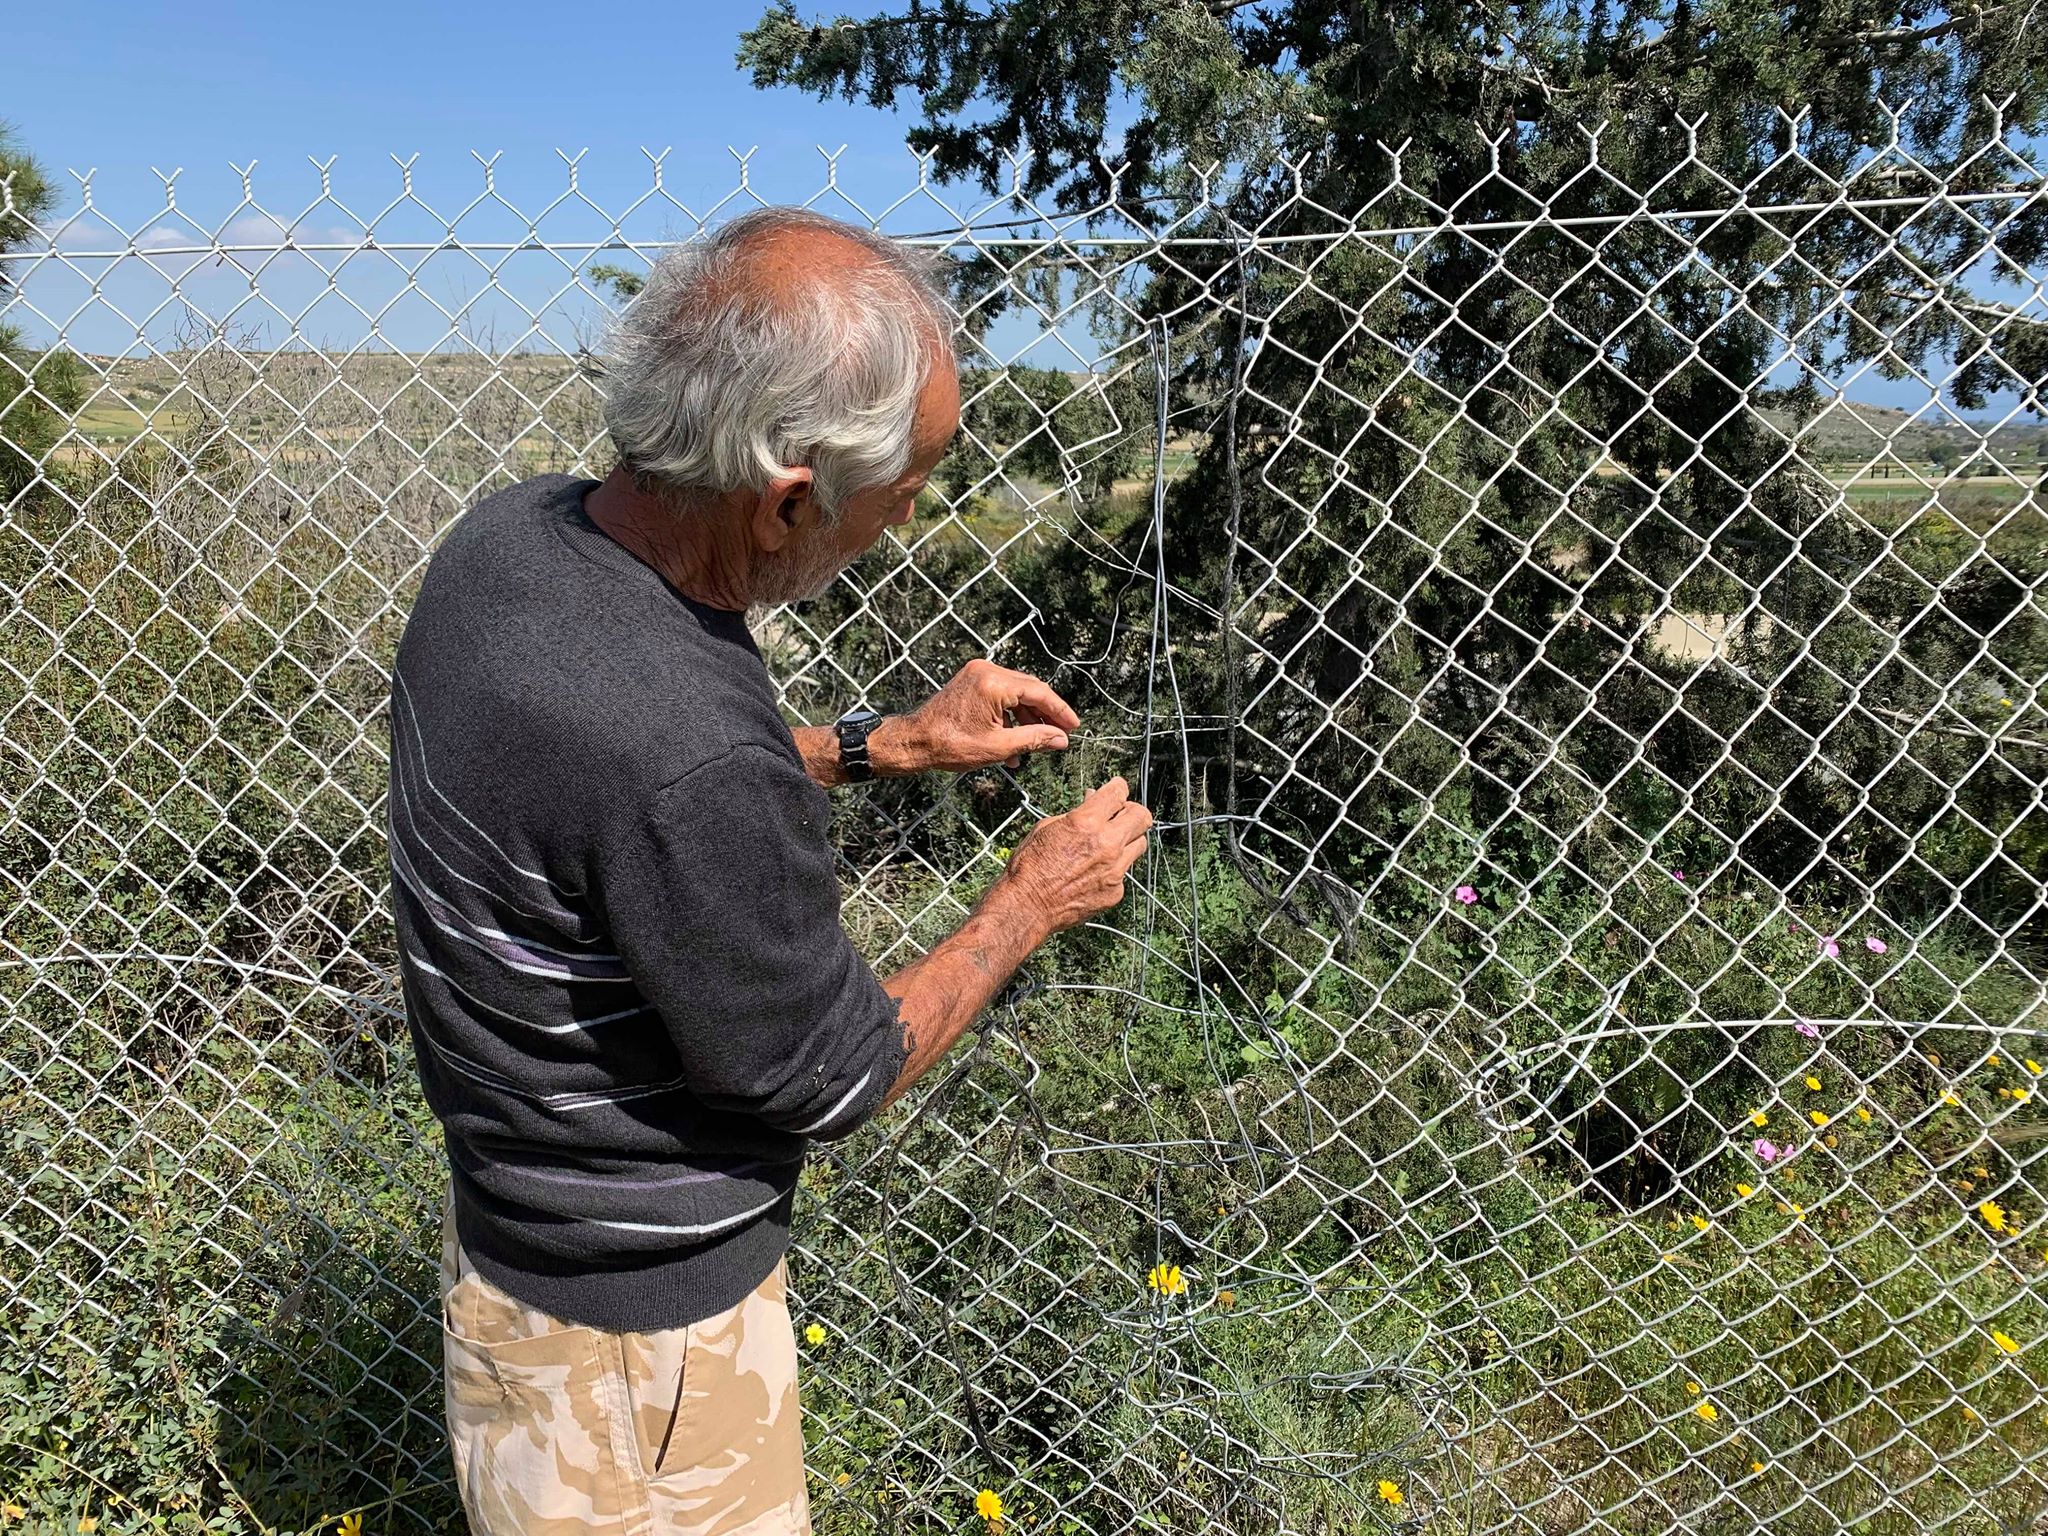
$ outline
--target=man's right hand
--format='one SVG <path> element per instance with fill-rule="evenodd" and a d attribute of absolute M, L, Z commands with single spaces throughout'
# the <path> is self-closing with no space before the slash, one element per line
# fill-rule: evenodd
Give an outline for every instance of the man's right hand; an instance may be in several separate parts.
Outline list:
<path fill-rule="evenodd" d="M 1000 883 L 1011 887 L 1005 894 L 1023 901 L 1043 920 L 1047 934 L 1063 931 L 1116 906 L 1124 898 L 1126 873 L 1145 852 L 1153 815 L 1133 798 L 1125 780 L 1117 776 L 1090 793 L 1071 811 L 1044 819 L 1016 846 Z"/>

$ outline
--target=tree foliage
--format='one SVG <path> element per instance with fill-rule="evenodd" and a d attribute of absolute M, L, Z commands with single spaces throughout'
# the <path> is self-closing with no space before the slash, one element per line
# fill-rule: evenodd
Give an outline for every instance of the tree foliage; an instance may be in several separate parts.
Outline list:
<path fill-rule="evenodd" d="M 24 346 L 19 327 L 0 322 L 0 508 L 7 505 L 36 478 L 41 461 L 65 430 L 65 417 L 85 399 L 84 370 L 78 358 L 66 350 L 32 351 Z M 19 249 L 58 205 L 57 190 L 8 125 L 0 121 L 0 253 Z M 9 263 L 0 262 L 0 299 L 14 285 Z"/>
<path fill-rule="evenodd" d="M 1078 244 L 1040 266 L 974 249 L 955 272 L 979 326 L 1022 293 L 1049 316 L 1094 290 L 1131 388 L 1150 379 L 1133 313 L 1175 316 L 1171 398 L 1210 421 L 1161 528 L 1169 603 L 1133 630 L 1126 598 L 1151 571 L 1145 518 L 1005 557 L 1012 585 L 979 581 L 935 623 L 891 612 L 891 634 L 1017 636 L 1025 665 L 1088 656 L 1083 695 L 1130 722 L 1154 715 L 1159 613 L 1173 619 L 1179 720 L 1203 722 L 1187 815 L 1222 809 L 1230 854 L 1265 899 L 1401 973 L 1455 883 L 1474 874 L 1539 916 L 1549 941 L 1521 970 L 1470 954 L 1456 1005 L 1539 1036 L 1599 1006 L 1568 941 L 1622 914 L 1611 935 L 1656 984 L 1635 1015 L 1649 1022 L 1739 1006 L 1732 984 L 1803 1004 L 1736 954 L 1715 974 L 1665 961 L 1683 925 L 1629 893 L 1668 866 L 1851 915 L 1875 910 L 1924 937 L 2017 932 L 2040 893 L 2024 866 L 2046 850 L 2038 745 L 1992 745 L 2008 704 L 2048 670 L 2048 626 L 2027 593 L 2048 568 L 2039 506 L 1967 511 L 1961 486 L 1877 516 L 1832 481 L 1809 428 L 1839 379 L 1946 375 L 1947 409 L 2043 408 L 2048 327 L 1985 295 L 1981 274 L 2026 275 L 2048 255 L 2048 204 L 2015 148 L 2048 125 L 2048 35 L 2024 0 L 1945 11 L 1922 0 L 1410 0 L 913 0 L 813 25 L 782 0 L 740 42 L 756 81 L 916 112 L 907 140 L 944 176 L 1145 228 L 1173 210 L 1210 245 L 1162 252 L 1133 302 L 1110 301 Z M 1675 657 L 1651 637 L 1676 612 L 1727 626 L 1711 664 Z M 1181 814 L 1176 777 L 1151 785 L 1163 815 Z M 1969 1008 L 1956 981 L 1928 1014 Z"/>

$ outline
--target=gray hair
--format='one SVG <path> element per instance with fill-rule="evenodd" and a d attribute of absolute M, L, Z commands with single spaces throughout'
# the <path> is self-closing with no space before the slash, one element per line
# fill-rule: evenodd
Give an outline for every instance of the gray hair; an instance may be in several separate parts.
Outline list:
<path fill-rule="evenodd" d="M 914 407 L 929 378 L 934 351 L 951 355 L 952 317 L 937 284 L 933 258 L 865 229 L 796 208 L 762 208 L 662 257 L 611 330 L 604 357 L 604 423 L 626 467 L 650 491 L 671 493 L 757 491 L 798 465 L 810 467 L 822 516 L 829 522 L 849 495 L 896 480 L 909 464 Z M 746 274 L 746 255 L 766 237 L 802 229 L 828 233 L 865 249 L 874 259 L 832 263 L 788 292 L 775 293 Z"/>

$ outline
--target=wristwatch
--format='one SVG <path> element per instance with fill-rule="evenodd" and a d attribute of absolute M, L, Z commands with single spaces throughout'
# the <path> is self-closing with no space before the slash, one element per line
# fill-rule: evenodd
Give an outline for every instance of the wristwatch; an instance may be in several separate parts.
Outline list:
<path fill-rule="evenodd" d="M 856 707 L 841 715 L 835 722 L 842 769 L 848 781 L 858 783 L 870 781 L 874 776 L 868 752 L 868 735 L 883 718 L 878 712 L 862 707 Z"/>

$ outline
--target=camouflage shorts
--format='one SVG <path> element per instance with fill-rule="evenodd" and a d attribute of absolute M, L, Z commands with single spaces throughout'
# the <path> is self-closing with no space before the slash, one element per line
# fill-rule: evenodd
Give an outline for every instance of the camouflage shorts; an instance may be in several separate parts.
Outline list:
<path fill-rule="evenodd" d="M 461 1499 L 476 1536 L 787 1536 L 810 1533 L 793 1341 L 783 1263 L 740 1305 L 688 1328 L 620 1335 L 558 1321 L 515 1300 L 473 1271 L 455 1236 L 452 1213 L 444 1220 L 442 1282 L 447 1421 Z"/>

